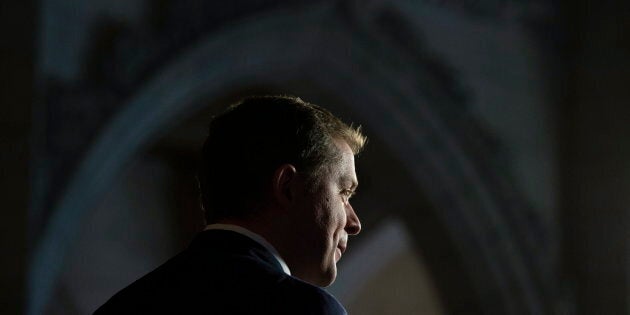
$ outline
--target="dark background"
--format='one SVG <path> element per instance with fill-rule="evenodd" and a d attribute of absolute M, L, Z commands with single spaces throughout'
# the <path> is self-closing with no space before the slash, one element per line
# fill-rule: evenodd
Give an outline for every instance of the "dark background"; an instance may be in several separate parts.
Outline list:
<path fill-rule="evenodd" d="M 346 120 L 363 125 L 371 142 L 356 162 L 361 186 L 355 205 L 365 226 L 341 262 L 339 280 L 329 289 L 355 314 L 630 314 L 630 197 L 630 126 L 628 2 L 618 1 L 244 1 L 88 1 L 48 0 L 44 1 L 3 1 L 0 5 L 1 36 L 0 49 L 1 239 L 2 243 L 0 307 L 1 314 L 82 314 L 91 312 L 116 291 L 177 253 L 202 226 L 194 179 L 196 154 L 210 117 L 230 103 L 246 95 L 274 93 L 293 94 L 328 108 Z"/>

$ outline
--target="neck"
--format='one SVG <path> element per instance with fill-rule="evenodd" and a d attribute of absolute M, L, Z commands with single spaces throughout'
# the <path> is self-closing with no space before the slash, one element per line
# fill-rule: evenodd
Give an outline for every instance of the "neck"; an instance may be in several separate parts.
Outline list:
<path fill-rule="evenodd" d="M 239 226 L 251 231 L 263 237 L 268 240 L 269 239 L 267 229 L 262 225 L 257 222 L 257 220 L 253 219 L 228 218 L 227 218 L 221 219 L 211 223 L 212 224 L 229 224 Z M 271 241 L 270 243 L 275 246 Z"/>
<path fill-rule="evenodd" d="M 267 241 L 278 253 L 282 259 L 286 261 L 291 269 L 290 256 L 290 248 L 287 243 L 291 239 L 284 233 L 288 230 L 286 226 L 283 226 L 283 222 L 282 218 L 270 218 L 267 216 L 258 216 L 254 218 L 224 218 L 211 223 L 214 224 L 230 224 L 239 226 L 259 235 Z"/>

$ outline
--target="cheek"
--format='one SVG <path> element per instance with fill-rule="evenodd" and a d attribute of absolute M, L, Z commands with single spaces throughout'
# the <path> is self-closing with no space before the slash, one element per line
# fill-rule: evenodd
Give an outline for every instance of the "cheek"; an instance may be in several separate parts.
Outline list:
<path fill-rule="evenodd" d="M 346 218 L 345 213 L 344 206 L 341 199 L 337 198 L 329 191 L 329 192 L 321 194 L 319 198 L 315 201 L 315 222 L 319 229 L 329 237 L 337 234 L 339 230 L 344 228 Z"/>
<path fill-rule="evenodd" d="M 330 242 L 333 237 L 338 233 L 340 222 L 340 218 L 331 206 L 330 204 L 326 204 L 319 208 L 322 211 L 318 211 L 316 222 L 317 228 L 319 231 L 318 233 L 322 239 L 327 241 L 325 242 Z"/>
<path fill-rule="evenodd" d="M 316 208 L 315 219 L 316 223 L 320 226 L 327 226 L 330 222 L 332 218 L 330 209 L 331 203 L 331 199 L 328 197 L 323 197 L 317 201 Z"/>
<path fill-rule="evenodd" d="M 326 222 L 326 226 L 328 230 L 336 235 L 342 230 L 344 229 L 346 222 L 346 216 L 343 204 L 340 202 L 336 202 L 338 203 L 329 204 L 327 209 L 328 209 L 327 213 L 328 217 Z"/>

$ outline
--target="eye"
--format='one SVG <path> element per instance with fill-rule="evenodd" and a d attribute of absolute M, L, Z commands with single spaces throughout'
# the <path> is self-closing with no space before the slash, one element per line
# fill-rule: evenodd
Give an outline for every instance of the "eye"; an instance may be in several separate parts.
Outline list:
<path fill-rule="evenodd" d="M 355 191 L 350 189 L 345 189 L 341 191 L 341 194 L 343 198 L 345 203 L 347 203 L 351 197 L 355 194 Z"/>

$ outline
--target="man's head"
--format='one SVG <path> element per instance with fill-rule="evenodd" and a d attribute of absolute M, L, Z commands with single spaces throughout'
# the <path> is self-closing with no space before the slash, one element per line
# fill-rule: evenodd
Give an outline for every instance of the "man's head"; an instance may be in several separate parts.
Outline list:
<path fill-rule="evenodd" d="M 336 276 L 336 262 L 346 245 L 348 234 L 358 234 L 361 225 L 348 200 L 357 184 L 353 158 L 362 148 L 366 140 L 359 129 L 346 125 L 325 109 L 293 97 L 277 96 L 248 98 L 230 107 L 211 122 L 208 137 L 203 148 L 199 177 L 203 203 L 207 222 L 234 222 L 242 224 L 267 238 L 278 250 L 296 276 L 321 287 L 330 284 Z"/>

